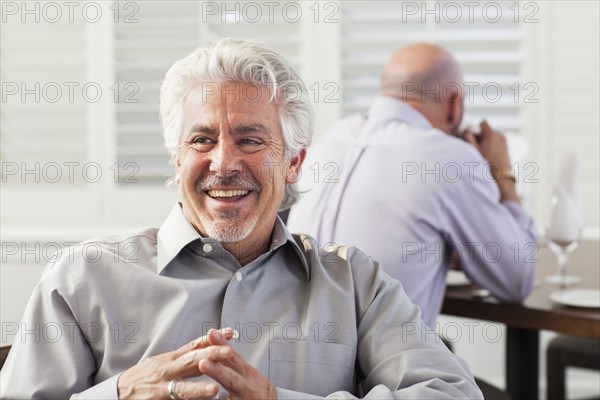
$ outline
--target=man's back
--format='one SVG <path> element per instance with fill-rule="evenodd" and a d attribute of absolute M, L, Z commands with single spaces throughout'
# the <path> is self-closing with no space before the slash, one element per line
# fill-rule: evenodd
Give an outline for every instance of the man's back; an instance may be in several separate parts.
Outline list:
<path fill-rule="evenodd" d="M 344 120 L 331 130 L 313 149 L 302 178 L 302 189 L 311 188 L 290 215 L 289 226 L 292 231 L 305 231 L 315 235 L 322 245 L 332 242 L 341 243 L 356 243 L 368 254 L 381 263 L 385 271 L 401 281 L 412 300 L 422 308 L 424 320 L 430 325 L 434 323 L 442 303 L 448 262 L 449 246 L 455 247 L 460 252 L 462 266 L 471 278 L 504 300 L 518 301 L 528 292 L 533 280 L 534 265 L 513 261 L 515 254 L 509 253 L 512 245 L 536 240 L 532 222 L 515 204 L 500 205 L 498 188 L 489 174 L 486 160 L 469 144 L 433 128 L 420 113 L 400 101 L 387 97 L 378 97 L 366 118 L 356 116 Z"/>

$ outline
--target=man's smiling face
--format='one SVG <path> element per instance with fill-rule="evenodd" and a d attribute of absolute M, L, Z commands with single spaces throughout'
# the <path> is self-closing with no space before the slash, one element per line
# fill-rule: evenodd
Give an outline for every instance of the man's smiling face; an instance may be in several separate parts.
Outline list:
<path fill-rule="evenodd" d="M 270 101 L 270 93 L 267 88 L 241 83 L 228 82 L 221 85 L 219 92 L 212 94 L 203 93 L 201 87 L 191 91 L 184 106 L 181 150 L 176 161 L 180 197 L 186 217 L 200 233 L 226 243 L 239 243 L 260 247 L 268 245 L 278 210 L 283 199 L 286 184 L 296 180 L 304 154 L 286 161 L 284 141 L 280 126 L 277 103 Z"/>

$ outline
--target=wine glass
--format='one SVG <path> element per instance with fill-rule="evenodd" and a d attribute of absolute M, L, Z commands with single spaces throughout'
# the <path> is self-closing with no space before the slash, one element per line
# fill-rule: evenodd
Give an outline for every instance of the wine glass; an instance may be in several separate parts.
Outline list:
<path fill-rule="evenodd" d="M 579 241 L 575 240 L 569 243 L 561 240 L 554 240 L 549 237 L 548 245 L 549 247 L 557 257 L 558 269 L 558 274 L 552 275 L 546 277 L 546 282 L 552 284 L 559 285 L 562 287 L 568 286 L 580 282 L 580 278 L 576 276 L 566 274 L 566 268 L 569 256 L 579 245 Z"/>
<path fill-rule="evenodd" d="M 564 287 L 580 282 L 579 277 L 566 274 L 566 268 L 569 256 L 578 246 L 581 234 L 581 219 L 580 209 L 575 199 L 565 191 L 556 189 L 551 199 L 551 216 L 548 231 L 548 246 L 553 251 L 557 258 L 558 266 L 558 274 L 546 277 L 546 282 Z"/>

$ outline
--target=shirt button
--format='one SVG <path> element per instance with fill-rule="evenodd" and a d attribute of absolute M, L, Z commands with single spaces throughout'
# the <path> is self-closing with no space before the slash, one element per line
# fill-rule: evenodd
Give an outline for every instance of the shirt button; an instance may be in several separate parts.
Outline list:
<path fill-rule="evenodd" d="M 207 253 L 209 253 L 213 250 L 213 246 L 211 244 L 207 243 L 203 245 L 203 251 Z"/>
<path fill-rule="evenodd" d="M 237 272 L 235 276 L 238 282 L 242 280 L 242 274 L 241 272 Z"/>

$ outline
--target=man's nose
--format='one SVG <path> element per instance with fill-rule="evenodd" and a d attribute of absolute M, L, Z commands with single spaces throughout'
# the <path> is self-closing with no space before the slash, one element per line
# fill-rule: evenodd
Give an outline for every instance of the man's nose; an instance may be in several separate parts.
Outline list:
<path fill-rule="evenodd" d="M 234 172 L 239 172 L 240 168 L 239 150 L 233 141 L 225 139 L 226 140 L 219 140 L 218 142 L 212 151 L 210 170 L 214 172 L 218 172 L 223 176 L 227 176 Z"/>

